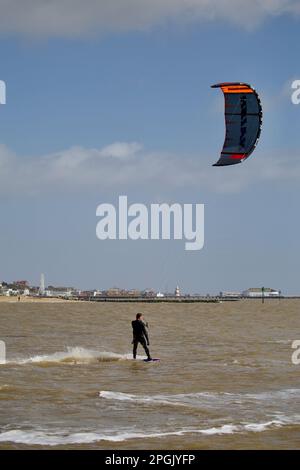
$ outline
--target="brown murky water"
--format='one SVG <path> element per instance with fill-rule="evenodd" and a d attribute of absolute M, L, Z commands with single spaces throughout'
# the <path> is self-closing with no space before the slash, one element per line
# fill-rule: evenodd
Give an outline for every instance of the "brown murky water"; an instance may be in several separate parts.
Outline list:
<path fill-rule="evenodd" d="M 0 365 L 0 448 L 75 448 L 102 449 L 181 449 L 300 448 L 300 365 L 292 365 L 292 341 L 300 338 L 300 300 L 268 300 L 263 306 L 258 300 L 214 304 L 106 304 L 72 303 L 55 304 L 39 303 L 0 303 L 0 339 L 5 341 L 7 349 L 7 363 Z M 131 358 L 131 321 L 137 311 L 143 311 L 149 324 L 150 343 L 152 355 L 162 359 L 159 363 L 143 363 L 143 350 L 135 363 Z"/>

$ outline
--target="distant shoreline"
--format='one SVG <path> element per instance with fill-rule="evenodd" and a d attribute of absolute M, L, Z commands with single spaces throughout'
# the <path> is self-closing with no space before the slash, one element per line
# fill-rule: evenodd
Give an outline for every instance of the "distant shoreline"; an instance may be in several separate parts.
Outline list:
<path fill-rule="evenodd" d="M 33 297 L 21 296 L 19 301 L 17 296 L 0 296 L 0 303 L 68 303 L 82 303 L 86 302 L 93 303 L 110 303 L 114 302 L 137 303 L 205 303 L 219 303 L 221 300 L 214 297 L 208 298 L 190 298 L 186 297 L 176 298 L 145 298 L 113 297 L 100 298 L 94 299 L 95 298 L 77 299 L 56 298 L 52 297 Z M 233 300 L 239 300 L 238 298 Z"/>
<path fill-rule="evenodd" d="M 70 300 L 66 299 L 58 298 L 33 297 L 21 296 L 19 301 L 17 296 L 0 296 L 0 303 L 52 303 L 57 303 L 76 302 L 80 302 L 76 300 Z"/>
<path fill-rule="evenodd" d="M 146 303 L 150 304 L 165 303 L 175 303 L 179 304 L 184 303 L 212 303 L 235 302 L 243 302 L 247 300 L 262 302 L 262 298 L 260 297 L 245 298 L 241 297 L 234 298 L 226 297 L 227 298 L 213 297 L 178 297 L 148 298 L 144 297 L 140 298 L 120 297 L 87 298 L 83 299 L 73 299 L 50 297 L 39 297 L 21 296 L 19 301 L 17 296 L 0 296 L 0 303 L 68 303 L 82 303 L 86 302 L 93 303 Z M 265 302 L 277 300 L 278 301 L 293 299 L 300 299 L 300 296 L 286 296 L 284 297 L 268 297 L 264 299 Z"/>

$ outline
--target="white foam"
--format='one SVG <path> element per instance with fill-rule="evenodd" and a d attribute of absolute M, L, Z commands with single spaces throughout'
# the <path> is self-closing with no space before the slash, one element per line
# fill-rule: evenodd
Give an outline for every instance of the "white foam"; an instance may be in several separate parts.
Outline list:
<path fill-rule="evenodd" d="M 279 399 L 284 400 L 292 398 L 299 397 L 300 395 L 300 389 L 291 388 L 289 389 L 276 390 L 272 391 L 255 393 L 250 393 L 244 394 L 244 397 L 249 399 L 260 400 L 270 400 Z"/>
<path fill-rule="evenodd" d="M 257 432 L 261 432 L 271 427 L 280 427 L 287 423 L 283 422 L 285 421 L 276 420 L 272 420 L 264 423 L 254 423 L 244 424 L 245 430 L 250 431 Z"/>
<path fill-rule="evenodd" d="M 26 358 L 17 358 L 9 361 L 6 363 L 22 365 L 27 364 L 41 364 L 62 363 L 79 364 L 95 362 L 109 362 L 114 361 L 127 360 L 132 359 L 132 354 L 119 354 L 112 352 L 103 351 L 91 350 L 81 347 L 67 347 L 67 351 L 57 352 L 46 355 L 37 355 Z M 143 359 L 142 355 L 137 358 Z"/>
<path fill-rule="evenodd" d="M 240 429 L 239 425 L 227 424 L 220 427 L 215 427 L 204 430 L 200 430 L 199 432 L 206 435 L 223 434 L 232 434 L 239 431 Z"/>
<path fill-rule="evenodd" d="M 183 403 L 183 400 L 187 400 L 197 398 L 215 398 L 218 394 L 213 393 L 209 392 L 201 392 L 184 394 L 164 395 L 159 394 L 157 395 L 143 395 L 129 394 L 121 392 L 105 391 L 99 391 L 99 397 L 113 400 L 130 401 L 138 402 L 161 403 L 180 405 L 188 403 Z"/>
<path fill-rule="evenodd" d="M 205 430 L 198 431 L 204 434 L 210 435 L 217 434 L 229 434 L 249 432 L 263 432 L 269 429 L 275 428 L 279 428 L 289 424 L 300 424 L 299 415 L 297 419 L 293 418 L 283 417 L 283 419 L 274 419 L 266 422 L 258 423 L 244 423 L 235 425 L 231 424 L 227 424 L 220 427 L 216 427 Z"/>
<path fill-rule="evenodd" d="M 99 391 L 99 397 L 111 400 L 126 401 L 138 403 L 157 404 L 161 404 L 179 406 L 187 406 L 186 404 L 180 401 L 173 400 L 176 395 L 172 397 L 164 395 L 157 395 L 153 396 L 141 395 L 141 396 L 119 392 L 105 391 Z M 180 395 L 176 396 L 180 398 Z"/>
<path fill-rule="evenodd" d="M 211 406 L 215 407 L 219 405 L 223 407 L 227 403 L 234 406 L 241 405 L 246 401 L 251 401 L 256 402 L 269 400 L 271 404 L 276 400 L 278 401 L 293 399 L 298 396 L 300 396 L 300 389 L 287 389 L 281 390 L 252 394 L 242 393 L 233 393 L 223 392 L 219 393 L 209 392 L 200 392 L 184 394 L 176 394 L 172 395 L 168 394 L 151 395 L 140 395 L 109 391 L 99 391 L 99 397 L 110 400 L 134 402 L 137 403 L 152 404 L 193 407 Z"/>
<path fill-rule="evenodd" d="M 0 442 L 9 442 L 20 443 L 28 445 L 42 445 L 53 446 L 79 444 L 88 444 L 100 441 L 120 442 L 135 439 L 142 439 L 161 438 L 171 436 L 181 436 L 189 434 L 200 434 L 205 436 L 230 434 L 252 432 L 263 432 L 269 429 L 281 427 L 290 424 L 300 424 L 299 416 L 297 422 L 292 418 L 284 417 L 281 419 L 275 419 L 261 423 L 254 423 L 224 424 L 218 427 L 208 428 L 204 429 L 186 428 L 175 431 L 152 431 L 147 433 L 140 431 L 135 432 L 125 429 L 118 432 L 114 432 L 109 430 L 101 432 L 86 432 L 68 433 L 68 431 L 59 431 L 59 432 L 35 430 L 14 430 L 6 431 L 0 434 Z"/>
<path fill-rule="evenodd" d="M 132 439 L 140 439 L 160 437 L 175 435 L 181 435 L 192 431 L 156 432 L 147 433 L 143 432 L 133 432 L 125 430 L 118 433 L 113 433 L 105 432 L 101 433 L 93 432 L 84 432 L 72 433 L 65 436 L 63 432 L 58 433 L 42 431 L 34 431 L 12 430 L 11 431 L 7 431 L 0 434 L 0 442 L 11 442 L 35 445 L 47 445 L 51 446 L 71 444 L 85 444 L 101 441 L 106 441 L 117 442 L 126 441 Z"/>

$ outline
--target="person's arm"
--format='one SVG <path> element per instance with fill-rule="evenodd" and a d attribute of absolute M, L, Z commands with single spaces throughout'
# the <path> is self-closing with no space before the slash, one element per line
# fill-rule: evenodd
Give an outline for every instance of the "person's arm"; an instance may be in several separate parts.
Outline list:
<path fill-rule="evenodd" d="M 149 344 L 149 339 L 146 327 L 145 327 L 144 323 L 142 323 L 143 327 L 143 333 L 146 339 L 148 346 Z"/>
<path fill-rule="evenodd" d="M 131 322 L 132 326 L 133 340 L 135 339 L 135 334 L 134 321 Z"/>

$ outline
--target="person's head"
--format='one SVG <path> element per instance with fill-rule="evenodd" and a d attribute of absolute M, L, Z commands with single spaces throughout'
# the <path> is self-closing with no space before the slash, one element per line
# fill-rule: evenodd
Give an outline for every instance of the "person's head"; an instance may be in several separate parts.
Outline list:
<path fill-rule="evenodd" d="M 136 320 L 142 320 L 143 318 L 143 317 L 142 313 L 137 313 L 136 316 Z"/>

